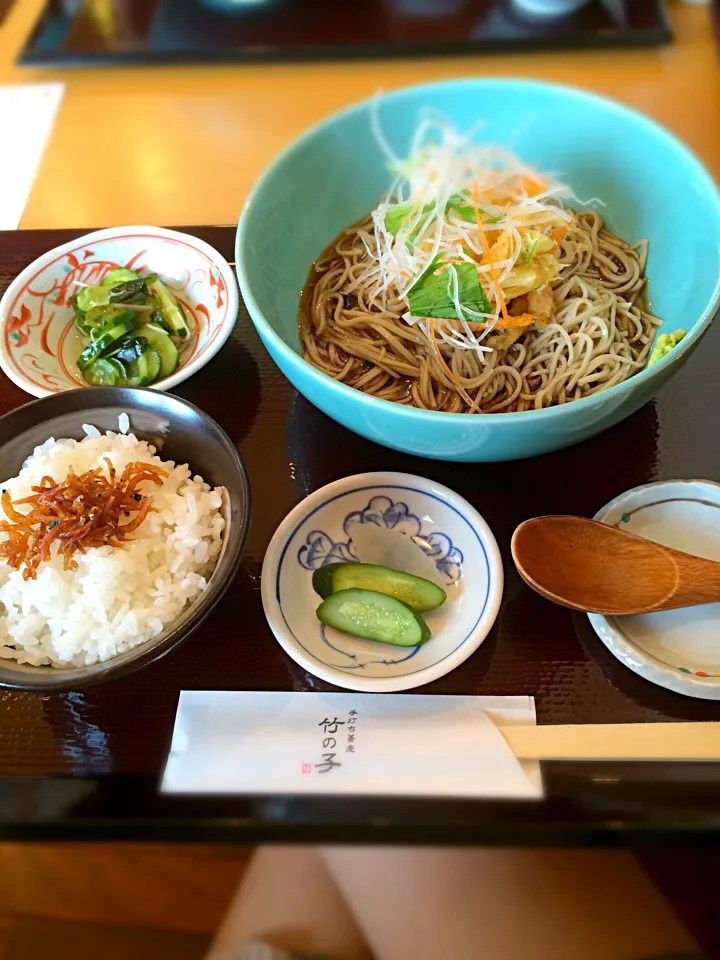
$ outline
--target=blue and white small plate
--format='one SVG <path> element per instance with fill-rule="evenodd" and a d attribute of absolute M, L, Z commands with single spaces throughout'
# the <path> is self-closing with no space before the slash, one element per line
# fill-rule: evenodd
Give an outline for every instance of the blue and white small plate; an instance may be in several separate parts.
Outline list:
<path fill-rule="evenodd" d="M 262 572 L 262 600 L 268 623 L 281 646 L 299 665 L 322 679 L 346 689 L 369 692 L 402 691 L 434 681 L 463 663 L 485 639 L 497 616 L 503 589 L 503 568 L 497 544 L 488 524 L 468 502 L 444 486 L 416 476 L 386 472 L 364 474 L 338 480 L 311 494 L 288 514 L 275 533 L 266 552 Z M 415 569 L 405 571 L 423 574 L 445 588 L 449 598 L 441 608 L 424 615 L 433 635 L 430 641 L 420 647 L 404 648 L 354 638 L 319 623 L 315 612 L 321 600 L 312 588 L 312 571 L 328 563 L 360 560 L 394 566 L 392 555 L 399 545 L 401 554 L 410 554 L 418 561 Z M 397 537 L 408 538 L 410 546 Z"/>
<path fill-rule="evenodd" d="M 679 693 L 698 698 L 720 700 L 720 602 L 695 607 L 638 616 L 608 617 L 597 614 L 588 614 L 591 625 L 606 647 L 626 666 L 649 681 Z M 594 518 L 664 545 L 713 560 L 720 560 L 720 484 L 701 480 L 681 480 L 654 483 L 630 490 L 603 507 Z"/>

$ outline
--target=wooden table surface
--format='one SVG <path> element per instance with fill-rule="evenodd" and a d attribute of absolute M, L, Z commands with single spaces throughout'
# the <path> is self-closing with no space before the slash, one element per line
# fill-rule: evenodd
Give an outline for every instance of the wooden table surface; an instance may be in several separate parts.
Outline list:
<path fill-rule="evenodd" d="M 20 226 L 27 228 L 96 227 L 127 223 L 234 223 L 252 183 L 274 154 L 305 127 L 338 108 L 384 89 L 443 78 L 484 75 L 523 76 L 574 84 L 620 100 L 661 121 L 690 145 L 720 180 L 720 65 L 708 7 L 690 7 L 671 0 L 670 7 L 677 42 L 667 47 L 614 50 L 289 65 L 244 65 L 50 70 L 13 65 L 44 0 L 16 0 L 0 30 L 0 84 L 60 80 L 67 84 L 66 97 Z"/>

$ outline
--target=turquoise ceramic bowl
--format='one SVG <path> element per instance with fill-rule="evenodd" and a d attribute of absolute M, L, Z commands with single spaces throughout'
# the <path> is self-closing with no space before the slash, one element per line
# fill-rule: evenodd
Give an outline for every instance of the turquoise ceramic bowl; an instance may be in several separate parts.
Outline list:
<path fill-rule="evenodd" d="M 251 193 L 241 217 L 237 235 L 236 260 L 241 291 L 260 336 L 283 373 L 312 403 L 349 429 L 386 446 L 432 458 L 465 461 L 509 460 L 553 451 L 593 436 L 637 410 L 675 373 L 697 345 L 720 304 L 720 195 L 709 174 L 687 148 L 656 123 L 618 104 L 575 89 L 523 80 L 467 79 L 404 89 L 344 110 L 307 131 L 271 164 Z M 601 198 L 610 227 L 629 242 L 648 237 L 650 295 L 654 312 L 665 320 L 663 333 L 685 328 L 689 336 L 661 362 L 601 394 L 545 410 L 491 415 L 447 414 L 416 409 L 373 398 L 337 382 L 306 363 L 300 355 L 297 328 L 298 300 L 312 262 L 340 231 L 372 208 L 389 185 L 390 177 L 370 126 L 374 106 L 388 141 L 397 153 L 405 155 L 422 107 L 439 109 L 462 129 L 484 120 L 484 138 L 512 147 L 524 160 L 569 182 L 578 196 Z"/>

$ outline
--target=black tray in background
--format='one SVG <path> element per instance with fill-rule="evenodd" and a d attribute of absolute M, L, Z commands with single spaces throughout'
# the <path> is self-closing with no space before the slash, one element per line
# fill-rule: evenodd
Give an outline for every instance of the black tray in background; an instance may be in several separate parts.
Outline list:
<path fill-rule="evenodd" d="M 506 52 L 516 50 L 662 44 L 672 39 L 664 0 L 590 0 L 581 10 L 561 18 L 540 18 L 521 13 L 511 0 L 359 0 L 353 3 L 330 0 L 134 0 L 111 0 L 106 4 L 49 0 L 20 57 L 21 64 L 76 65 L 284 60 Z"/>

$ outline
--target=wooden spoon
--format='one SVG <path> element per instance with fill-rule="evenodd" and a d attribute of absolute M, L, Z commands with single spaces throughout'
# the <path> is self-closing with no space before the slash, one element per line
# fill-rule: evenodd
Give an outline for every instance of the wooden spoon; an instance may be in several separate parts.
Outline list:
<path fill-rule="evenodd" d="M 720 601 L 720 562 L 701 558 L 669 548 L 600 522 L 574 516 L 546 516 L 525 521 L 515 530 L 511 545 L 513 558 L 518 571 L 527 584 L 543 596 L 561 605 L 574 609 L 612 615 L 628 615 L 673 609 Z"/>

